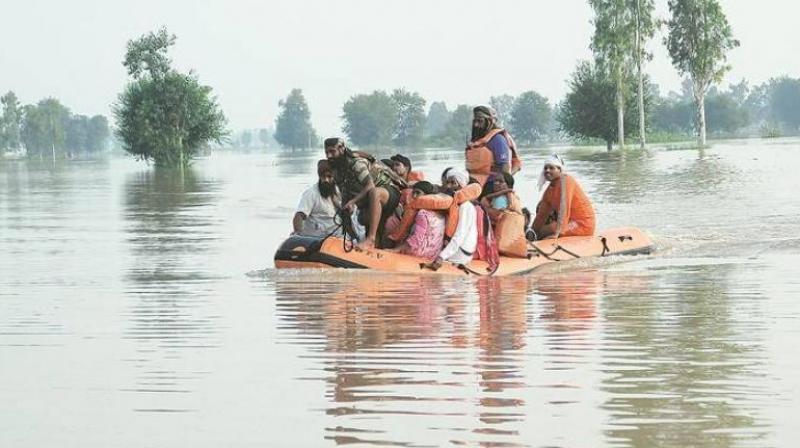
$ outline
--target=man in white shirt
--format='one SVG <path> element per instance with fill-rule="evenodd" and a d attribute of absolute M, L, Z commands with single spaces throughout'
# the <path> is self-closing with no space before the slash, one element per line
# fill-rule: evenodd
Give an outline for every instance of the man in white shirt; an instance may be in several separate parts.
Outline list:
<path fill-rule="evenodd" d="M 324 159 L 318 162 L 317 169 L 319 178 L 317 183 L 306 190 L 301 197 L 293 221 L 293 235 L 323 237 L 329 235 L 337 226 L 334 221 L 337 209 L 341 206 L 341 198 L 334 182 L 333 171 L 328 161 Z M 336 234 L 342 234 L 339 229 Z"/>
<path fill-rule="evenodd" d="M 464 201 L 459 207 L 458 223 L 454 234 L 448 243 L 433 262 L 426 266 L 437 271 L 444 261 L 459 265 L 466 265 L 472 261 L 477 245 L 478 232 L 477 227 L 477 217 L 475 206 L 469 201 Z M 447 171 L 444 187 L 450 192 L 455 192 L 465 187 L 470 179 L 467 173 L 464 169 L 453 168 Z"/>

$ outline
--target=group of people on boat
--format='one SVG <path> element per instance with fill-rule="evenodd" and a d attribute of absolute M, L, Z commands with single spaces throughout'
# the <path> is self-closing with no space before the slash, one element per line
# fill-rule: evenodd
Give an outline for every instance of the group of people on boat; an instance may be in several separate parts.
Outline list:
<path fill-rule="evenodd" d="M 427 181 L 422 173 L 414 170 L 410 158 L 400 154 L 380 160 L 365 152 L 350 150 L 342 138 L 332 137 L 324 141 L 325 158 L 317 162 L 318 181 L 303 193 L 293 219 L 293 234 L 320 237 L 342 234 L 341 218 L 352 219 L 362 249 L 378 248 L 419 257 L 427 261 L 427 268 L 438 269 L 444 261 L 463 266 L 477 258 L 496 264 L 499 256 L 527 257 L 527 240 L 592 235 L 595 230 L 595 215 L 591 202 L 574 177 L 566 172 L 563 158 L 555 153 L 545 160 L 538 181 L 539 190 L 546 187 L 532 217 L 514 190 L 515 176 L 523 168 L 513 138 L 500 124 L 496 112 L 487 105 L 473 108 L 472 135 L 465 149 L 465 168 L 451 167 L 444 170 L 437 184 Z"/>

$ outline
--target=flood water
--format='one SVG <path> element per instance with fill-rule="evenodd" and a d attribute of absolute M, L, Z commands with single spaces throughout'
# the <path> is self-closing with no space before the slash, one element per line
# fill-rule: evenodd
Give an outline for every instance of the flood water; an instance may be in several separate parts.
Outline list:
<path fill-rule="evenodd" d="M 800 359 L 794 350 L 800 342 L 800 140 L 782 139 L 717 142 L 706 151 L 655 148 L 646 152 L 608 153 L 602 148 L 562 149 L 567 165 L 595 202 L 599 228 L 630 225 L 647 230 L 659 247 L 655 255 L 585 260 L 548 268 L 524 277 L 468 279 L 387 275 L 348 271 L 275 271 L 271 255 L 290 229 L 290 219 L 301 192 L 315 180 L 314 166 L 321 153 L 215 154 L 183 173 L 157 170 L 129 159 L 68 163 L 0 162 L 0 447 L 254 447 L 323 446 L 648 447 L 652 446 L 759 447 L 793 446 L 800 435 Z M 539 166 L 551 149 L 525 150 L 517 187 L 528 207 L 535 204 L 534 184 Z M 411 153 L 416 168 L 435 179 L 446 165 L 461 165 L 461 151 L 439 149 Z"/>

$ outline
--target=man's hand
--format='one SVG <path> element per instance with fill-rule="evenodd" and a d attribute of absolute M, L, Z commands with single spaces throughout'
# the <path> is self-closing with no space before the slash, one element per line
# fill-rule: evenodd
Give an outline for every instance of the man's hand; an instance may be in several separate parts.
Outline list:
<path fill-rule="evenodd" d="M 347 212 L 350 213 L 352 213 L 355 206 L 355 202 L 352 200 L 350 200 L 343 205 L 342 209 Z"/>

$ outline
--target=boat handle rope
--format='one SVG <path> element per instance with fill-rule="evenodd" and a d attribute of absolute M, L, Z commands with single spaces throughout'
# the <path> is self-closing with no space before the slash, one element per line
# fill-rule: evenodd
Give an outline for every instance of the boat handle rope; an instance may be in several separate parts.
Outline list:
<path fill-rule="evenodd" d="M 582 257 L 569 250 L 558 244 L 556 244 L 554 249 L 549 253 L 544 251 L 537 246 L 533 245 L 534 250 L 549 260 L 554 261 L 564 261 L 562 260 L 556 260 L 551 257 L 553 255 L 557 252 L 560 251 L 564 252 L 576 259 L 582 258 Z"/>

